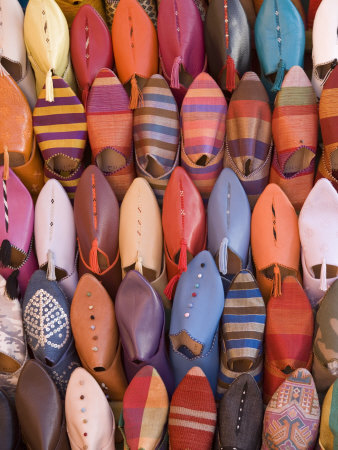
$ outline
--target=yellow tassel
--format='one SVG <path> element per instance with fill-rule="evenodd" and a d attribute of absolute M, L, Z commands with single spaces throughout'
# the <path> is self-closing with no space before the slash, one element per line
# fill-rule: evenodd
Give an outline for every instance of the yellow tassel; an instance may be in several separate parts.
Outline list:
<path fill-rule="evenodd" d="M 9 158 L 8 147 L 6 146 L 4 146 L 4 167 L 3 176 L 3 180 L 8 180 L 9 176 Z"/>
<path fill-rule="evenodd" d="M 143 264 L 143 259 L 138 253 L 137 255 L 137 259 L 135 265 L 135 270 L 139 272 L 142 276 L 143 274 L 143 267 L 142 262 Z"/>
<path fill-rule="evenodd" d="M 53 84 L 52 73 L 52 69 L 50 69 L 47 73 L 46 77 L 45 86 L 46 95 L 45 96 L 46 101 L 51 102 L 55 101 L 54 100 L 54 93 Z"/>
<path fill-rule="evenodd" d="M 130 109 L 136 109 L 140 102 L 140 107 L 143 103 L 143 96 L 141 90 L 139 89 L 135 74 L 131 79 L 131 92 L 130 105 Z"/>

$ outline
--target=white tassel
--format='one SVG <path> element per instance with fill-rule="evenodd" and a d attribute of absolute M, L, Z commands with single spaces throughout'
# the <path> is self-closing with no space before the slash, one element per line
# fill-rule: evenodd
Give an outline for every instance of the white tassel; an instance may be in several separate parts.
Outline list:
<path fill-rule="evenodd" d="M 321 267 L 320 280 L 320 290 L 325 291 L 323 292 L 327 291 L 327 286 L 326 269 L 326 261 L 324 257 Z"/>
<path fill-rule="evenodd" d="M 137 259 L 135 265 L 135 270 L 139 272 L 142 276 L 143 274 L 143 269 L 142 262 L 143 264 L 143 259 L 139 254 L 138 252 L 137 255 Z"/>
<path fill-rule="evenodd" d="M 334 360 L 329 362 L 328 364 L 328 368 L 332 375 L 336 377 L 338 377 L 338 360 L 336 359 Z"/>
<path fill-rule="evenodd" d="M 45 86 L 46 95 L 45 96 L 46 101 L 51 102 L 55 101 L 54 100 L 54 93 L 53 84 L 52 73 L 52 69 L 50 69 L 47 73 L 46 77 Z"/>
<path fill-rule="evenodd" d="M 227 273 L 228 255 L 228 242 L 229 242 L 227 237 L 224 237 L 222 240 L 219 251 L 219 258 L 218 256 L 219 262 L 219 271 L 224 275 L 228 274 Z"/>
<path fill-rule="evenodd" d="M 47 257 L 47 279 L 50 281 L 55 281 L 56 279 L 55 271 L 54 256 L 53 252 L 50 250 L 48 250 Z"/>

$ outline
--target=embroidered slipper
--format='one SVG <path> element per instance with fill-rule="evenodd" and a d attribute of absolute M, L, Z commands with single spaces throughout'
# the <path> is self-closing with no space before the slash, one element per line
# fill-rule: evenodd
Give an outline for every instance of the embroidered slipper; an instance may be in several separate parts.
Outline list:
<path fill-rule="evenodd" d="M 311 305 L 302 287 L 296 278 L 292 277 L 286 277 L 282 284 L 282 295 L 278 297 L 271 297 L 267 305 L 267 318 L 265 332 L 264 388 L 264 403 L 267 404 L 274 393 L 287 377 L 290 373 L 299 368 L 305 368 L 311 371 L 312 361 L 312 342 L 314 330 L 314 320 Z"/>
<path fill-rule="evenodd" d="M 207 202 L 213 187 L 222 169 L 224 153 L 225 127 L 226 122 L 227 104 L 223 94 L 221 90 L 211 76 L 205 72 L 201 72 L 194 80 L 190 86 L 183 100 L 181 111 L 181 145 L 181 165 L 186 170 L 198 189 L 204 201 Z"/>
<path fill-rule="evenodd" d="M 224 167 L 228 167 L 234 171 L 239 179 L 248 197 L 251 209 L 253 209 L 258 198 L 268 183 L 272 151 L 271 122 L 271 111 L 267 94 L 265 89 L 258 77 L 254 72 L 247 72 L 243 76 L 239 83 L 230 100 L 226 123 L 227 132 L 225 153 L 224 158 Z"/>
<path fill-rule="evenodd" d="M 100 15 L 105 22 L 106 18 L 105 10 L 103 0 L 82 0 L 78 1 L 70 0 L 56 0 L 56 4 L 57 3 L 61 9 L 68 23 L 69 28 L 71 28 L 75 19 L 76 15 L 83 5 L 88 5 L 95 9 Z"/>
<path fill-rule="evenodd" d="M 140 104 L 142 104 L 142 89 L 147 79 L 158 72 L 158 44 L 156 30 L 147 14 L 137 0 L 120 0 L 114 18 L 112 28 L 112 38 L 116 67 L 118 75 L 123 85 L 127 85 L 128 90 L 130 90 L 130 109 L 134 109 Z"/>
<path fill-rule="evenodd" d="M 312 371 L 318 392 L 325 393 L 332 383 L 334 383 L 338 376 L 338 332 L 335 325 L 338 319 L 338 306 L 337 302 L 338 288 L 338 281 L 336 280 L 331 286 L 325 294 L 320 304 L 316 317 L 316 331 L 313 348 L 314 359 L 313 364 Z"/>
<path fill-rule="evenodd" d="M 5 166 L 0 166 L 0 178 L 2 181 L 2 188 L 0 192 L 1 215 L 0 228 L 0 240 L 1 244 L 0 259 L 0 274 L 14 286 L 19 285 L 20 291 L 20 300 L 23 297 L 28 283 L 33 273 L 38 267 L 37 261 L 32 247 L 33 243 L 34 209 L 32 198 L 28 191 L 19 179 L 8 166 L 8 152 L 5 156 Z"/>
<path fill-rule="evenodd" d="M 162 448 L 167 440 L 167 423 L 169 408 L 169 400 L 166 388 L 161 378 L 156 369 L 150 366 L 144 366 L 135 376 L 132 380 L 127 389 L 123 399 L 123 411 L 120 421 L 120 428 L 124 435 L 125 443 L 125 447 L 131 450 L 147 449 L 157 449 Z"/>
<path fill-rule="evenodd" d="M 231 169 L 225 168 L 221 173 L 217 180 L 210 197 L 207 210 L 208 222 L 208 249 L 214 257 L 222 278 L 223 285 L 226 292 L 234 276 L 242 269 L 246 269 L 250 261 L 249 251 L 251 214 L 249 203 L 245 192 L 239 180 L 235 174 Z"/>
<path fill-rule="evenodd" d="M 15 292 L 2 276 L 0 276 L 0 366 L 0 381 L 1 387 L 12 400 L 14 398 L 19 377 L 25 362 L 29 359 L 22 321 L 22 312 L 20 304 Z"/>
<path fill-rule="evenodd" d="M 337 447 L 338 441 L 338 419 L 337 415 L 338 395 L 338 379 L 333 384 L 328 391 L 326 395 L 322 406 L 322 410 L 320 428 L 319 444 L 321 449 L 332 450 Z"/>
<path fill-rule="evenodd" d="M 261 449 L 266 450 L 274 448 L 314 449 L 316 442 L 319 427 L 320 415 L 320 409 L 317 392 L 311 375 L 308 370 L 301 368 L 293 372 L 283 383 L 274 394 L 265 411 L 263 427 L 263 443 Z"/>
<path fill-rule="evenodd" d="M 65 409 L 67 425 L 67 432 L 72 449 L 85 449 L 92 450 L 96 449 L 105 450 L 115 450 L 115 444 L 114 440 L 115 432 L 115 422 L 113 413 L 100 387 L 93 377 L 84 368 L 80 367 L 73 371 L 68 384 L 65 401 Z"/>
<path fill-rule="evenodd" d="M 87 167 L 82 176 L 75 196 L 74 205 L 74 216 L 78 240 L 79 256 L 79 274 L 80 278 L 84 273 L 91 273 L 101 282 L 114 302 L 116 293 L 121 281 L 121 272 L 120 257 L 118 245 L 119 225 L 119 206 L 115 195 L 106 179 L 100 170 L 94 165 Z"/>
<path fill-rule="evenodd" d="M 313 308 L 317 307 L 320 300 L 328 288 L 338 277 L 338 256 L 336 248 L 338 249 L 338 242 L 336 234 L 336 226 L 338 215 L 338 195 L 331 183 L 326 179 L 320 179 L 315 185 L 305 201 L 299 217 L 299 231 L 302 250 L 301 259 L 302 263 L 304 288 L 311 303 Z"/>
<path fill-rule="evenodd" d="M 23 322 L 28 344 L 34 356 L 42 365 L 56 384 L 62 398 L 64 398 L 69 378 L 73 370 L 80 365 L 71 331 L 69 314 L 70 310 L 69 303 L 60 289 L 56 281 L 51 281 L 46 278 L 46 273 L 42 270 L 37 270 L 30 279 L 25 295 L 23 303 Z"/>
<path fill-rule="evenodd" d="M 60 182 L 67 192 L 71 200 L 74 199 L 75 192 L 83 169 L 82 163 L 83 155 L 87 140 L 87 123 L 84 108 L 80 101 L 64 79 L 54 75 L 51 80 L 54 91 L 54 97 L 53 101 L 45 101 L 45 95 L 46 87 L 44 87 L 40 93 L 36 106 L 33 113 L 33 124 L 34 130 L 45 164 L 45 181 L 51 178 L 55 178 Z"/>
<path fill-rule="evenodd" d="M 256 270 L 256 277 L 259 288 L 266 303 L 267 303 L 271 295 L 276 297 L 282 295 L 281 284 L 284 278 L 289 275 L 300 278 L 299 270 L 300 254 L 300 245 L 297 214 L 286 195 L 276 184 L 268 184 L 258 200 L 252 213 L 251 230 L 251 241 L 253 258 Z"/>
<path fill-rule="evenodd" d="M 59 285 L 71 303 L 78 282 L 76 240 L 76 234 L 73 208 L 69 199 L 65 191 L 61 185 L 57 180 L 51 179 L 44 186 L 37 200 L 35 210 L 35 221 L 34 226 L 35 246 L 39 267 L 47 272 L 47 278 L 51 280 L 57 280 Z"/>
<path fill-rule="evenodd" d="M 113 52 L 110 32 L 105 22 L 95 8 L 89 4 L 84 4 L 77 13 L 71 28 L 70 35 L 70 51 L 76 77 L 81 93 L 82 102 L 86 108 L 89 91 L 94 80 L 100 69 L 113 67 Z"/>
<path fill-rule="evenodd" d="M 69 31 L 65 17 L 62 11 L 55 0 L 30 0 L 25 12 L 24 25 L 24 38 L 29 59 L 35 74 L 37 97 L 45 85 L 44 97 L 47 102 L 54 102 L 54 93 L 52 77 L 56 75 L 63 78 L 66 82 L 76 92 L 77 87 L 72 68 L 69 49 Z"/>
<path fill-rule="evenodd" d="M 145 178 L 152 188 L 160 205 L 162 204 L 164 193 L 170 177 L 173 171 L 178 164 L 179 160 L 179 154 L 180 130 L 178 107 L 167 83 L 161 75 L 156 74 L 151 76 L 146 83 L 143 89 L 143 105 L 134 110 L 133 127 L 133 134 L 135 149 L 137 175 Z"/>
<path fill-rule="evenodd" d="M 206 61 L 204 41 L 203 24 L 200 14 L 194 0 L 178 0 L 174 2 L 171 0 L 161 0 L 158 15 L 158 33 L 160 64 L 161 70 L 173 93 L 179 108 L 180 108 L 184 97 L 188 88 L 192 82 L 200 73 L 206 69 Z M 168 46 L 168 35 L 171 35 L 171 42 Z"/>
<path fill-rule="evenodd" d="M 226 295 L 223 313 L 221 321 L 221 346 L 220 368 L 218 376 L 217 390 L 217 394 L 220 399 L 231 385 L 234 380 L 244 373 L 250 374 L 261 387 L 263 372 L 263 342 L 266 317 L 266 313 L 264 301 L 253 276 L 249 270 L 241 270 L 233 280 Z"/>
<path fill-rule="evenodd" d="M 281 186 L 298 214 L 313 185 L 315 166 L 315 160 L 318 138 L 318 113 L 315 93 L 309 80 L 303 69 L 298 66 L 294 66 L 288 72 L 276 97 L 272 121 L 272 130 L 275 147 L 270 176 L 270 183 L 275 183 Z"/>
<path fill-rule="evenodd" d="M 217 414 L 215 400 L 207 378 L 201 368 L 197 367 L 192 367 L 184 377 L 175 391 L 170 406 L 168 427 L 169 431 L 170 448 L 175 449 L 204 450 L 211 450 L 215 431 Z"/>
<path fill-rule="evenodd" d="M 217 377 L 219 366 L 218 329 L 224 303 L 224 294 L 221 280 L 212 256 L 208 251 L 202 251 L 189 263 L 187 271 L 183 273 L 178 283 L 173 304 L 169 334 L 170 344 L 170 358 L 174 373 L 176 386 L 180 383 L 182 379 L 192 367 L 197 366 L 201 368 L 207 377 L 214 394 L 216 391 Z"/>
<path fill-rule="evenodd" d="M 89 137 L 92 153 L 93 160 L 103 173 L 113 189 L 119 201 L 121 201 L 135 176 L 133 157 L 132 130 L 133 114 L 129 107 L 129 99 L 122 85 L 114 73 L 109 69 L 101 69 L 98 73 L 93 83 L 90 93 L 87 105 L 87 116 Z M 101 102 L 104 97 L 105 101 Z"/>
<path fill-rule="evenodd" d="M 250 30 L 247 17 L 240 0 L 213 0 L 210 4 L 207 12 L 205 26 L 205 42 L 209 71 L 211 75 L 217 82 L 223 91 L 227 91 L 230 93 L 237 87 L 240 77 L 250 68 L 251 58 Z"/>
<path fill-rule="evenodd" d="M 329 75 L 322 92 L 319 105 L 319 116 L 324 148 L 319 163 L 316 178 L 317 179 L 324 177 L 331 181 L 334 187 L 338 192 L 338 126 L 338 114 L 335 108 L 331 107 L 338 99 L 338 67 L 337 65 Z"/>
<path fill-rule="evenodd" d="M 241 375 L 233 381 L 219 403 L 217 425 L 216 443 L 214 450 L 230 449 L 255 450 L 260 449 L 262 427 L 264 412 L 261 392 L 254 378 L 246 373 Z"/>

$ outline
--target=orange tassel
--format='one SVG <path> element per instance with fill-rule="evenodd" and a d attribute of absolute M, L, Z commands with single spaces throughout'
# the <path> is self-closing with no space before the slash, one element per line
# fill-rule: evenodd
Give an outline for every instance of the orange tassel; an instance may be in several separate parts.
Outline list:
<path fill-rule="evenodd" d="M 279 296 L 282 294 L 281 289 L 281 276 L 279 266 L 276 264 L 275 263 L 274 270 L 273 287 L 272 292 L 272 296 L 275 297 Z"/>
<path fill-rule="evenodd" d="M 235 64 L 233 58 L 229 55 L 227 55 L 226 68 L 226 90 L 230 92 L 232 92 L 236 87 L 236 71 Z"/>
<path fill-rule="evenodd" d="M 8 147 L 6 146 L 4 146 L 4 167 L 3 176 L 3 180 L 8 180 L 9 176 L 9 158 Z"/>
<path fill-rule="evenodd" d="M 94 273 L 99 274 L 100 272 L 100 267 L 99 267 L 97 254 L 98 250 L 98 242 L 96 238 L 95 238 L 92 243 L 92 245 L 89 256 L 89 264 L 91 269 Z"/>
<path fill-rule="evenodd" d="M 179 89 L 180 87 L 180 82 L 179 78 L 180 66 L 182 62 L 182 58 L 183 57 L 179 56 L 175 58 L 172 68 L 171 75 L 171 83 L 170 87 L 172 88 Z"/>
<path fill-rule="evenodd" d="M 141 91 L 138 86 L 135 74 L 134 74 L 131 79 L 131 92 L 130 105 L 130 109 L 136 109 L 140 102 L 140 107 L 142 103 L 143 105 L 143 96 Z"/>

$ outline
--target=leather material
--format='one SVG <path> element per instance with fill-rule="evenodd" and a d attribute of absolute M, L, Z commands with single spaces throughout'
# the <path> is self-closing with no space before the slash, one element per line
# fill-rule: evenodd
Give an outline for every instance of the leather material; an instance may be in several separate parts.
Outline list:
<path fill-rule="evenodd" d="M 250 69 L 251 56 L 250 53 L 250 30 L 248 20 L 241 4 L 240 0 L 213 0 L 210 4 L 206 15 L 205 32 L 205 42 L 208 61 L 209 72 L 218 83 L 223 90 L 226 90 L 227 74 L 227 57 L 230 56 L 234 63 L 235 69 L 240 77 Z M 225 15 L 228 21 L 225 24 Z"/>
<path fill-rule="evenodd" d="M 115 423 L 112 411 L 105 397 L 95 379 L 83 368 L 77 368 L 72 374 L 68 385 L 65 402 L 65 408 L 67 424 L 67 430 L 72 450 L 84 449 L 93 450 L 115 450 L 114 433 L 115 435 Z"/>
<path fill-rule="evenodd" d="M 112 68 L 113 64 L 113 53 L 111 37 L 108 27 L 100 15 L 91 5 L 85 4 L 80 9 L 76 15 L 70 31 L 70 48 L 72 61 L 78 84 L 82 93 L 82 101 L 86 107 L 87 98 L 90 88 L 99 70 L 103 68 Z"/>
<path fill-rule="evenodd" d="M 205 211 L 201 195 L 185 170 L 180 167 L 176 167 L 173 172 L 168 183 L 164 196 L 162 214 L 162 222 L 164 237 L 164 243 L 168 278 L 169 280 L 176 275 L 179 269 L 178 262 L 180 252 L 183 241 L 186 245 L 187 257 L 188 261 L 199 252 L 205 249 L 206 245 L 206 240 L 207 228 Z"/>
<path fill-rule="evenodd" d="M 100 282 L 92 274 L 84 274 L 81 278 L 77 287 L 71 306 L 70 317 L 76 348 L 80 358 L 83 367 L 94 377 L 110 400 L 117 401 L 122 400 L 127 384 L 122 364 L 121 349 L 118 326 L 116 321 L 114 304 L 106 291 Z"/>
<path fill-rule="evenodd" d="M 103 20 L 106 20 L 105 9 L 104 10 L 103 0 L 56 0 L 56 3 L 59 5 L 65 16 L 69 26 L 71 28 L 74 20 L 79 10 L 84 5 L 89 5 L 96 9 L 101 16 Z"/>
<path fill-rule="evenodd" d="M 178 283 L 173 304 L 169 336 L 170 340 L 170 358 L 174 371 L 176 387 L 192 367 L 197 366 L 201 368 L 207 377 L 214 394 L 216 393 L 216 385 L 219 366 L 218 327 L 224 305 L 224 293 L 221 279 L 211 254 L 207 251 L 202 251 L 189 263 L 187 271 L 183 273 Z"/>
<path fill-rule="evenodd" d="M 131 85 L 135 85 L 138 92 L 133 94 L 133 88 L 132 86 L 131 104 L 131 108 L 135 109 L 137 105 L 138 96 L 141 96 L 140 87 L 136 85 L 140 78 L 146 79 L 158 72 L 158 48 L 157 37 L 155 28 L 147 14 L 137 0 L 120 0 L 114 18 L 112 28 L 112 37 L 115 60 L 117 70 L 120 81 L 125 84 L 131 81 Z"/>
<path fill-rule="evenodd" d="M 122 282 L 117 295 L 115 304 L 116 308 L 116 316 L 120 332 L 123 351 L 123 360 L 127 378 L 129 382 L 140 369 L 147 365 L 151 365 L 157 370 L 166 386 L 169 396 L 173 393 L 174 383 L 172 371 L 166 349 L 165 340 L 165 321 L 163 305 L 157 293 L 140 273 L 135 271 L 129 271 Z M 133 311 L 132 316 L 129 311 Z"/>
<path fill-rule="evenodd" d="M 25 365 L 19 379 L 16 395 L 16 408 L 20 424 L 23 439 L 28 448 L 35 449 L 43 449 L 66 450 L 70 449 L 66 432 L 65 420 L 62 403 L 57 388 L 43 367 L 36 360 L 30 360 Z"/>
<path fill-rule="evenodd" d="M 35 222 L 34 226 L 35 246 L 39 267 L 47 272 L 47 276 L 56 279 L 69 300 L 72 300 L 78 281 L 78 277 L 76 263 L 77 259 L 76 246 L 76 234 L 73 209 L 67 194 L 61 185 L 57 180 L 51 179 L 44 186 L 37 200 L 35 210 Z M 50 264 L 55 267 L 54 273 L 49 272 L 54 270 L 49 266 L 48 253 L 52 252 L 50 256 Z"/>
<path fill-rule="evenodd" d="M 312 83 L 318 97 L 320 97 L 323 88 L 323 84 L 330 74 L 335 64 L 337 64 L 338 54 L 338 40 L 337 36 L 338 18 L 338 8 L 335 0 L 322 0 L 317 10 L 313 25 L 313 49 L 312 53 L 313 65 Z"/>
<path fill-rule="evenodd" d="M 203 23 L 199 12 L 193 0 L 180 0 L 176 1 L 168 0 L 161 0 L 158 15 L 158 29 L 159 51 L 162 71 L 167 82 L 173 90 L 173 93 L 179 106 L 187 89 L 195 77 L 205 69 L 205 51 L 203 29 Z M 167 39 L 170 34 L 171 40 Z"/>
<path fill-rule="evenodd" d="M 291 0 L 278 0 L 272 1 L 268 0 L 264 0 L 256 19 L 255 28 L 255 36 L 256 48 L 262 71 L 265 76 L 270 75 L 276 72 L 280 61 L 283 61 L 286 70 L 289 70 L 293 65 L 303 66 L 304 59 L 305 39 L 305 33 L 304 24 L 299 13 Z"/>
<path fill-rule="evenodd" d="M 62 77 L 76 90 L 76 85 L 71 66 L 69 51 L 69 32 L 67 22 L 60 8 L 54 0 L 30 0 L 26 10 L 24 24 L 24 37 L 28 55 L 34 71 L 36 80 L 36 90 L 38 96 L 46 82 L 51 74 L 50 70 L 55 75 Z"/>
<path fill-rule="evenodd" d="M 19 448 L 20 438 L 20 432 L 17 415 L 12 403 L 6 393 L 0 388 L 0 436 L 1 446 L 2 450 L 11 450 Z"/>
<path fill-rule="evenodd" d="M 119 221 L 119 205 L 112 189 L 102 173 L 96 166 L 90 165 L 84 172 L 81 178 L 75 195 L 74 208 L 74 215 L 79 247 L 79 277 L 86 273 L 91 273 L 99 279 L 107 290 L 113 301 L 114 301 L 117 290 L 121 280 L 121 269 L 118 245 Z"/>
<path fill-rule="evenodd" d="M 258 285 L 265 301 L 268 301 L 274 288 L 275 297 L 281 295 L 281 283 L 285 276 L 292 275 L 299 278 L 300 244 L 298 226 L 298 219 L 294 209 L 287 197 L 280 187 L 275 184 L 268 184 L 258 200 L 252 213 L 251 230 L 251 241 L 253 258 L 256 269 L 256 276 Z"/>
<path fill-rule="evenodd" d="M 33 72 L 29 60 L 27 56 L 23 33 L 24 15 L 18 1 L 8 0 L 1 0 L 1 41 L 2 53 L 0 61 L 2 66 L 12 77 L 18 85 L 24 94 L 32 110 L 35 106 L 36 100 L 35 82 Z"/>
<path fill-rule="evenodd" d="M 34 208 L 32 199 L 26 188 L 16 175 L 9 168 L 9 177 L 5 184 L 6 186 L 6 194 L 4 191 L 4 182 L 0 196 L 1 209 L 0 240 L 1 244 L 5 239 L 9 241 L 11 245 L 11 254 L 8 266 L 2 263 L 0 267 L 0 275 L 7 279 L 11 275 L 14 270 L 19 269 L 18 280 L 22 298 L 23 297 L 29 280 L 34 272 L 38 267 L 35 255 L 32 249 L 32 242 L 34 218 Z M 4 166 L 0 166 L 0 179 L 3 179 L 4 173 Z M 8 209 L 8 220 L 6 220 L 6 206 Z"/>
<path fill-rule="evenodd" d="M 28 102 L 16 83 L 10 75 L 4 72 L 0 79 L 0 112 L 1 116 L 0 127 L 0 146 L 2 154 L 6 146 L 9 154 L 9 161 L 10 167 L 19 166 L 27 162 L 31 154 L 33 142 L 32 115 Z M 3 155 L 2 158 L 1 164 L 3 164 Z"/>
<path fill-rule="evenodd" d="M 221 273 L 225 276 L 227 273 L 234 274 L 247 267 L 250 238 L 251 212 L 249 202 L 246 194 L 239 180 L 234 172 L 228 168 L 225 167 L 218 178 L 209 198 L 208 209 L 208 249 L 214 257 Z"/>

